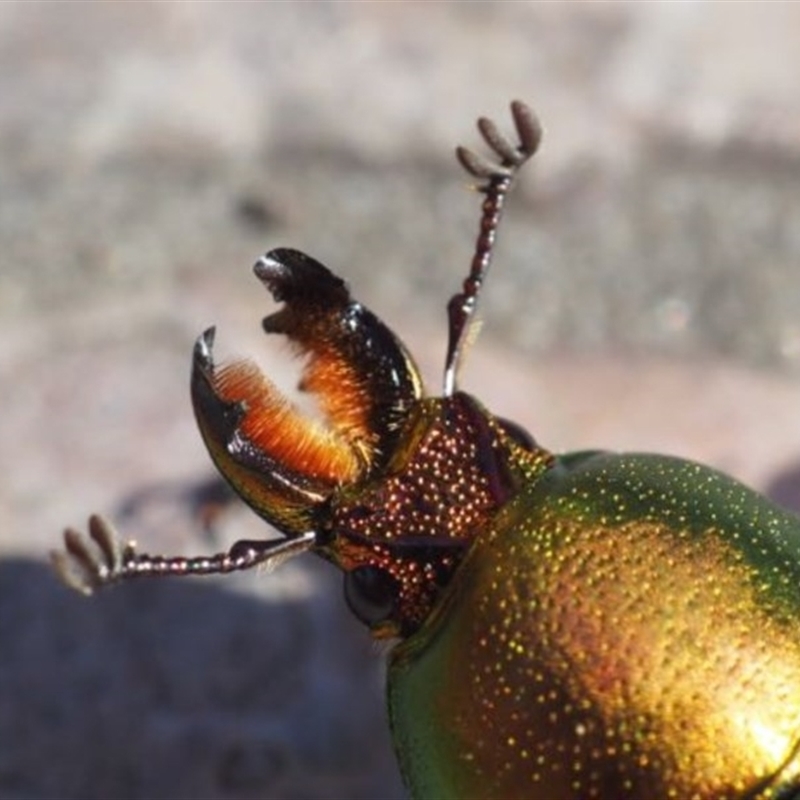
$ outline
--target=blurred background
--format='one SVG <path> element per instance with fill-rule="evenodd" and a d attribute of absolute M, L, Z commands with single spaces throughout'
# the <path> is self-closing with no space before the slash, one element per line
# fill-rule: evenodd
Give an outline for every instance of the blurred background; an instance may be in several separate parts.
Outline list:
<path fill-rule="evenodd" d="M 218 353 L 251 354 L 288 391 L 299 373 L 283 343 L 260 334 L 260 318 L 275 308 L 250 271 L 256 256 L 277 245 L 304 249 L 350 282 L 355 294 L 405 339 L 438 394 L 445 341 L 445 303 L 465 274 L 476 233 L 479 203 L 451 154 L 455 143 L 480 146 L 473 120 L 487 114 L 510 130 L 508 101 L 520 97 L 536 108 L 546 129 L 543 148 L 516 188 L 482 305 L 483 329 L 461 382 L 497 413 L 518 420 L 548 447 L 659 450 L 712 463 L 798 510 L 800 486 L 800 5 L 788 3 L 91 3 L 0 3 L 0 751 L 0 798 L 402 798 L 383 709 L 383 654 L 343 606 L 340 576 L 308 556 L 271 574 L 123 586 L 89 602 L 59 586 L 45 562 L 65 525 L 83 526 L 90 511 L 104 512 L 149 552 L 200 553 L 269 533 L 250 513 L 233 507 L 210 527 L 202 525 L 217 487 L 191 413 L 187 382 L 192 341 L 209 324 L 218 324 Z"/>

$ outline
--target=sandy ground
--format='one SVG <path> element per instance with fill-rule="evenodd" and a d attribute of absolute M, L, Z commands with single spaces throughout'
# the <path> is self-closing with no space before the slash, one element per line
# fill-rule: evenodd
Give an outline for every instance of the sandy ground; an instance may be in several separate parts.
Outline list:
<path fill-rule="evenodd" d="M 249 269 L 260 252 L 284 244 L 308 251 L 351 282 L 356 294 L 406 339 L 438 392 L 444 337 L 444 304 L 467 268 L 478 207 L 451 155 L 455 143 L 478 144 L 472 121 L 481 113 L 506 122 L 508 101 L 518 96 L 536 107 L 546 127 L 544 147 L 514 196 L 483 306 L 484 328 L 462 385 L 556 450 L 590 447 L 665 451 L 712 463 L 800 510 L 800 4 L 781 4 L 92 3 L 7 2 L 0 5 L 0 798 L 402 798 L 383 710 L 382 656 L 343 605 L 340 575 L 307 557 L 271 575 L 125 586 L 89 602 L 62 589 L 44 561 L 65 524 L 82 525 L 90 511 L 103 511 L 151 552 L 205 552 L 265 531 L 245 510 L 231 510 L 210 537 L 200 526 L 191 490 L 213 474 L 188 406 L 187 377 L 192 342 L 208 324 L 219 324 L 220 351 L 256 354 L 267 372 L 288 388 L 298 373 L 280 343 L 263 341 L 258 320 L 273 307 Z"/>

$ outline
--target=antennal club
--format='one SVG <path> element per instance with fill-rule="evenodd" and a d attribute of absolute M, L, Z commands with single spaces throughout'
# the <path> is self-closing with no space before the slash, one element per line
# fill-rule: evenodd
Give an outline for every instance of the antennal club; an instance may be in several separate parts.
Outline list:
<path fill-rule="evenodd" d="M 493 163 L 460 145 L 456 150 L 457 158 L 467 172 L 485 182 L 476 188 L 484 194 L 479 232 L 469 273 L 463 284 L 462 291 L 452 297 L 448 304 L 449 336 L 444 375 L 444 396 L 451 396 L 456 388 L 456 376 L 482 285 L 490 265 L 495 241 L 506 197 L 520 168 L 538 149 L 542 134 L 540 122 L 532 110 L 521 101 L 513 101 L 510 106 L 519 141 L 516 146 L 502 134 L 493 121 L 481 117 L 476 124 L 484 140 L 499 158 L 499 163 Z"/>

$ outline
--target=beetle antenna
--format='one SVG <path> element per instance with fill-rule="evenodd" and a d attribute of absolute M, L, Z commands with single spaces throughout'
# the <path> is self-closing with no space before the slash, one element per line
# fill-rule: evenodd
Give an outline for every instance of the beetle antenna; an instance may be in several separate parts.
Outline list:
<path fill-rule="evenodd" d="M 483 117 L 478 120 L 477 125 L 483 139 L 499 158 L 499 163 L 493 163 L 461 146 L 456 149 L 457 158 L 467 173 L 486 182 L 476 187 L 484 196 L 479 232 L 469 273 L 463 284 L 461 292 L 454 295 L 448 303 L 448 343 L 444 375 L 444 396 L 451 396 L 455 391 L 457 373 L 482 285 L 490 265 L 495 241 L 506 197 L 520 168 L 537 150 L 541 140 L 542 130 L 539 120 L 531 109 L 521 101 L 513 101 L 510 106 L 519 141 L 516 146 L 502 134 L 493 121 Z"/>
<path fill-rule="evenodd" d="M 123 544 L 112 525 L 102 517 L 94 514 L 89 520 L 89 535 L 95 546 L 91 545 L 81 533 L 69 527 L 64 533 L 65 551 L 52 551 L 51 559 L 58 574 L 67 585 L 86 595 L 106 585 L 135 577 L 201 575 L 228 573 L 248 569 L 260 564 L 274 566 L 289 557 L 312 549 L 318 540 L 315 532 L 308 532 L 296 537 L 273 540 L 239 540 L 226 552 L 209 556 L 191 557 L 177 557 L 153 556 L 135 551 L 134 543 L 128 542 Z"/>

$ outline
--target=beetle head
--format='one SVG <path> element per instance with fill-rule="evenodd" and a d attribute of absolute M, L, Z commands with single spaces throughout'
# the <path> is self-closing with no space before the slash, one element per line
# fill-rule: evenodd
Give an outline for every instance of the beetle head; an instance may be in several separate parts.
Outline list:
<path fill-rule="evenodd" d="M 345 283 L 312 258 L 291 249 L 273 250 L 257 262 L 254 272 L 283 307 L 263 321 L 265 332 L 285 334 L 306 359 L 299 389 L 315 394 L 324 418 L 322 422 L 303 416 L 249 360 L 216 366 L 212 357 L 213 328 L 202 335 L 196 344 L 191 385 L 196 418 L 213 460 L 244 501 L 290 539 L 313 531 L 308 548 L 344 569 L 346 597 L 353 611 L 380 636 L 407 635 L 421 623 L 483 520 L 508 498 L 516 481 L 506 465 L 516 441 L 470 397 L 461 393 L 442 398 L 424 398 L 418 370 L 404 346 L 369 310 L 351 298 Z"/>
<path fill-rule="evenodd" d="M 255 264 L 255 273 L 283 308 L 264 319 L 264 331 L 284 334 L 306 360 L 300 387 L 318 398 L 323 422 L 306 419 L 249 360 L 216 366 L 212 354 L 214 328 L 207 330 L 195 344 L 191 385 L 193 405 L 202 436 L 216 465 L 242 498 L 284 535 L 280 540 L 238 541 L 228 552 L 206 557 L 163 557 L 137 553 L 132 544 L 120 546 L 109 524 L 97 517 L 90 518 L 89 533 L 96 549 L 72 528 L 65 532 L 66 553 L 53 554 L 57 569 L 67 582 L 84 592 L 130 577 L 230 572 L 311 550 L 344 569 L 346 597 L 352 610 L 380 637 L 411 634 L 426 618 L 468 547 L 485 529 L 485 521 L 551 458 L 515 426 L 492 417 L 472 398 L 456 390 L 457 371 L 492 253 L 504 201 L 518 169 L 537 150 L 542 132 L 535 116 L 523 103 L 510 106 L 520 143 L 509 142 L 489 119 L 479 119 L 479 131 L 498 159 L 494 164 L 461 147 L 456 152 L 466 171 L 480 180 L 484 201 L 473 261 L 462 288 L 448 303 L 449 333 L 442 398 L 424 398 L 418 370 L 405 348 L 388 328 L 352 297 L 343 281 L 308 256 L 290 249 L 273 250 Z"/>

